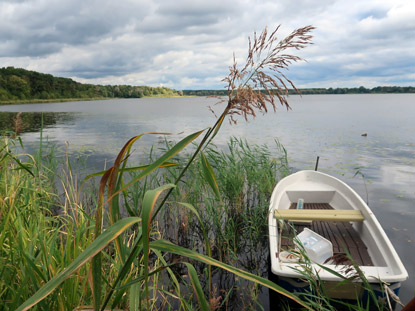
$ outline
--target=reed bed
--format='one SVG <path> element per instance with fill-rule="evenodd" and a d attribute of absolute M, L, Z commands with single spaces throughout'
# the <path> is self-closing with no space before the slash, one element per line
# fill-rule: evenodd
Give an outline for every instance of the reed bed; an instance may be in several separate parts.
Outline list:
<path fill-rule="evenodd" d="M 220 149 L 212 145 L 189 167 L 187 177 L 174 189 L 163 210 L 150 222 L 148 241 L 151 252 L 146 260 L 141 249 L 121 280 L 117 282 L 134 242 L 138 240 L 144 229 L 137 216 L 145 217 L 146 202 L 149 192 L 163 193 L 176 178 L 192 153 L 172 156 L 165 166 L 141 179 L 123 192 L 123 198 L 119 200 L 120 222 L 124 220 L 125 234 L 118 235 L 120 244 L 126 253 L 123 260 L 116 243 L 108 244 L 101 253 L 102 303 L 117 310 L 196 310 L 241 310 L 263 309 L 261 297 L 268 295 L 263 279 L 267 277 L 267 221 L 268 199 L 276 182 L 290 172 L 285 149 L 277 142 L 272 147 L 252 145 L 241 139 L 231 138 L 226 149 Z M 1 144 L 0 180 L 1 198 L 1 262 L 1 310 L 15 310 L 61 274 L 64 267 L 70 267 L 95 242 L 96 211 L 98 190 L 95 183 L 81 185 L 80 180 L 91 181 L 97 173 L 81 179 L 78 170 L 73 168 L 68 157 L 56 157 L 52 144 L 44 144 L 35 155 L 17 153 L 18 140 L 4 135 Z M 76 266 L 70 275 L 53 287 L 49 294 L 37 302 L 34 308 L 40 310 L 92 310 L 94 302 L 92 263 Z M 324 295 L 324 286 L 305 262 L 302 273 L 311 286 L 308 292 L 298 294 L 297 300 L 311 309 L 336 310 L 340 304 Z M 109 235 L 108 240 L 113 240 L 119 229 L 111 231 L 110 210 L 104 210 L 103 224 L 107 229 L 100 236 Z M 167 141 L 162 147 L 154 148 L 148 162 L 170 152 L 175 144 Z M 135 181 L 147 164 L 124 171 L 126 184 Z M 206 163 L 210 163 L 218 186 L 217 193 L 205 179 Z M 282 300 L 281 292 L 277 299 L 286 310 L 295 309 L 298 304 L 289 303 L 292 299 Z M 364 310 L 369 306 L 362 301 L 362 305 L 340 305 L 349 310 Z M 385 304 L 370 301 L 375 310 L 385 310 Z M 93 255 L 87 255 L 88 263 Z M 370 284 L 364 283 L 370 291 Z"/>
<path fill-rule="evenodd" d="M 2 257 L 1 277 L 2 309 L 14 310 L 38 291 L 43 284 L 57 276 L 63 267 L 69 266 L 94 241 L 95 207 L 94 197 L 98 189 L 80 190 L 79 176 L 75 174 L 68 157 L 58 159 L 53 152 L 54 148 L 42 146 L 36 155 L 16 154 L 18 140 L 3 135 L 1 150 L 1 225 Z M 228 151 L 220 151 L 212 145 L 206 152 L 206 156 L 212 164 L 219 180 L 219 197 L 204 180 L 202 160 L 197 161 L 190 167 L 188 176 L 175 190 L 165 209 L 154 221 L 151 227 L 151 239 L 162 237 L 178 245 L 204 253 L 225 262 L 256 273 L 263 268 L 263 259 L 251 254 L 249 260 L 244 257 L 245 251 L 255 245 L 257 249 L 264 248 L 266 243 L 265 227 L 267 211 L 266 199 L 269 195 L 278 173 L 287 169 L 286 153 L 269 152 L 266 146 L 250 146 L 242 140 L 233 139 L 229 142 Z M 164 256 L 159 254 L 148 259 L 155 271 L 164 270 L 148 284 L 153 289 L 148 309 L 162 309 L 169 305 L 172 309 L 196 309 L 198 304 L 188 279 L 182 277 L 187 269 L 187 261 L 179 260 L 176 255 Z M 91 280 L 91 267 L 83 265 L 35 306 L 41 310 L 72 310 L 77 307 L 93 305 L 93 287 Z M 142 206 L 148 189 L 153 189 L 174 180 L 190 154 L 173 158 L 165 168 L 148 176 L 124 193 L 125 197 L 120 204 L 121 217 L 135 217 L 143 214 Z M 201 264 L 193 264 L 202 291 L 211 299 L 208 303 L 218 308 L 230 304 L 235 297 L 238 282 L 214 269 L 210 281 L 206 266 Z M 122 261 L 114 254 L 118 251 L 113 244 L 104 252 L 101 264 L 104 292 L 108 291 L 122 267 Z M 142 299 L 132 298 L 121 289 L 109 302 L 115 307 L 122 309 L 130 308 Z M 131 280 L 143 277 L 142 258 L 135 263 L 138 270 L 128 270 L 127 279 Z M 138 236 L 133 227 L 122 239 L 121 244 L 127 247 Z M 125 182 L 136 179 L 138 172 L 134 170 L 126 173 Z M 165 153 L 171 151 L 171 145 L 167 143 L 153 154 Z M 251 294 L 243 299 L 245 305 L 250 305 L 249 301 L 258 298 Z M 260 181 L 252 175 L 254 170 L 263 177 Z M 105 227 L 111 223 L 110 217 L 104 217 Z M 220 281 L 227 278 L 228 287 L 224 288 Z M 133 283 L 130 290 L 137 289 L 137 284 Z M 248 239 L 240 239 L 240 235 L 246 235 Z M 238 199 L 234 200 L 229 191 Z"/>
<path fill-rule="evenodd" d="M 0 253 L 1 262 L 0 269 L 0 289 L 1 296 L 0 309 L 9 310 L 15 310 L 21 304 L 28 299 L 48 280 L 54 276 L 77 257 L 93 239 L 88 233 L 90 221 L 84 212 L 82 202 L 77 201 L 74 195 L 74 185 L 65 180 L 63 175 L 56 174 L 58 164 L 54 155 L 54 148 L 41 149 L 35 154 L 17 153 L 17 144 L 19 140 L 14 140 L 7 136 L 3 136 L 0 142 L 0 240 L 2 247 Z M 39 303 L 39 309 L 47 309 L 64 310 L 68 304 L 77 304 L 88 294 L 87 285 L 87 270 L 85 266 L 79 270 L 76 277 L 70 279 L 53 293 L 46 300 Z M 60 182 L 64 187 L 64 191 L 61 197 L 56 189 Z M 58 210 L 62 210 L 59 216 L 55 214 Z"/>

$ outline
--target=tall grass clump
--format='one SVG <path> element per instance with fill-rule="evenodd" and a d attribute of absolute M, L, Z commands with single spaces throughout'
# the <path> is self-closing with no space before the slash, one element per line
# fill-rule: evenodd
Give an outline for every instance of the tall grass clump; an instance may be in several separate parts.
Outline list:
<path fill-rule="evenodd" d="M 285 151 L 281 145 L 277 143 L 272 153 L 267 146 L 250 145 L 243 139 L 231 138 L 225 150 L 219 150 L 212 145 L 204 151 L 205 157 L 200 159 L 189 171 L 180 187 L 182 196 L 193 205 L 198 206 L 208 230 L 214 237 L 214 249 L 222 260 L 236 260 L 245 247 L 244 242 L 252 241 L 253 246 L 265 237 L 266 218 L 267 214 L 269 197 L 278 179 L 279 173 L 283 178 L 289 170 Z M 214 192 L 204 176 L 206 169 L 202 159 L 208 162 L 214 172 L 218 191 Z"/>
<path fill-rule="evenodd" d="M 181 246 L 204 252 L 207 248 L 211 256 L 223 262 L 245 269 L 258 275 L 266 276 L 267 268 L 267 237 L 267 229 L 268 201 L 275 183 L 289 171 L 285 149 L 278 143 L 272 148 L 265 146 L 252 145 L 241 139 L 231 138 L 226 148 L 220 149 L 213 145 L 204 150 L 203 157 L 199 157 L 188 170 L 182 181 L 171 194 L 169 201 L 157 219 L 164 231 L 164 237 Z M 234 308 L 239 302 L 236 298 L 241 292 L 233 289 L 246 286 L 227 273 L 217 269 L 212 272 L 214 281 L 212 286 L 217 288 L 216 299 L 231 301 Z M 178 165 L 168 167 L 155 178 L 144 181 L 142 187 L 156 187 L 160 184 L 172 182 L 176 179 L 181 170 L 181 163 L 186 163 L 188 158 L 192 156 L 191 152 L 183 158 L 173 159 Z M 209 163 L 217 185 L 216 192 L 207 181 L 207 163 Z M 201 275 L 206 272 L 204 265 L 195 264 L 195 268 Z M 201 278 L 201 283 L 205 288 L 209 288 L 208 279 Z M 251 294 L 243 293 L 245 302 L 252 300 Z M 188 208 L 189 203 L 197 209 L 198 216 Z M 213 293 L 214 287 L 207 291 Z M 131 190 L 131 201 L 134 196 Z M 186 206 L 179 202 L 187 202 Z M 169 148 L 169 142 L 164 150 Z M 209 245 L 205 246 L 208 239 Z"/>
<path fill-rule="evenodd" d="M 299 50 L 310 44 L 312 27 L 308 26 L 294 31 L 280 42 L 276 36 L 278 28 L 270 34 L 265 30 L 250 43 L 246 63 L 241 69 L 234 63 L 227 78 L 228 99 L 225 109 L 211 128 L 190 134 L 157 156 L 146 165 L 128 167 L 132 146 L 144 136 L 156 133 L 144 133 L 131 138 L 120 151 L 112 167 L 105 171 L 90 176 L 90 178 L 100 176 L 98 195 L 90 224 L 85 235 L 90 239 L 72 260 L 62 261 L 59 269 L 38 282 L 34 294 L 20 305 L 17 310 L 26 310 L 34 306 L 39 306 L 52 296 L 58 298 L 60 289 L 73 279 L 80 280 L 81 286 L 73 286 L 86 297 L 80 304 L 92 302 L 90 308 L 97 310 L 120 308 L 134 310 L 176 309 L 185 310 L 208 310 L 221 308 L 220 299 L 216 296 L 218 288 L 213 285 L 214 269 L 219 268 L 259 286 L 264 286 L 285 296 L 308 308 L 300 299 L 267 279 L 248 272 L 234 264 L 242 249 L 237 246 L 240 232 L 248 232 L 254 238 L 259 236 L 252 226 L 245 226 L 242 214 L 251 220 L 256 217 L 261 221 L 253 205 L 261 203 L 268 194 L 273 180 L 259 189 L 261 178 L 254 170 L 257 165 L 267 177 L 275 173 L 274 168 L 268 169 L 269 161 L 261 169 L 261 159 L 253 159 L 253 154 L 264 151 L 249 149 L 244 142 L 230 143 L 230 149 L 239 164 L 234 163 L 225 155 L 208 147 L 226 118 L 235 124 L 237 115 L 242 115 L 246 119 L 250 116 L 255 117 L 257 112 L 267 113 L 269 104 L 275 111 L 277 102 L 288 108 L 286 97 L 289 85 L 294 86 L 283 72 L 291 63 L 302 59 L 286 53 L 290 49 Z M 191 245 L 184 247 L 166 239 L 168 232 L 163 232 L 158 219 L 176 204 L 187 210 L 179 214 L 183 223 L 191 216 L 200 228 L 199 232 L 203 237 L 203 245 L 196 248 Z M 191 170 L 199 171 L 217 200 L 206 199 L 203 191 L 198 194 L 182 190 L 182 183 L 188 183 L 188 189 L 193 189 Z M 184 164 L 173 163 L 175 159 L 193 142 L 196 146 Z M 162 176 L 164 170 L 168 170 L 170 180 L 166 183 L 162 181 L 155 188 L 151 184 L 155 178 Z M 223 217 L 217 219 L 213 233 L 209 218 L 222 213 Z M 202 263 L 205 267 L 203 276 L 196 270 Z M 142 185 L 135 194 L 130 192 L 138 184 Z M 192 230 L 192 227 L 183 226 L 183 230 Z M 235 166 L 229 170 L 222 165 Z M 256 194 L 251 193 L 252 188 L 258 190 Z M 266 209 L 258 208 L 260 215 Z M 174 165 L 180 170 L 170 170 Z M 64 292 L 60 292 L 60 297 L 66 297 Z M 65 241 L 57 245 L 68 245 Z M 80 229 L 74 228 L 70 234 Z M 204 289 L 202 282 L 208 283 Z M 233 170 L 242 170 L 238 174 Z"/>
<path fill-rule="evenodd" d="M 41 148 L 33 155 L 17 151 L 22 149 L 21 140 L 5 133 L 0 140 L 0 242 L 2 246 L 0 252 L 1 263 L 0 270 L 0 291 L 1 295 L 0 310 L 14 310 L 66 266 L 75 258 L 79 256 L 87 245 L 92 242 L 92 236 L 88 233 L 90 221 L 83 212 L 82 202 L 77 201 L 73 196 L 75 189 L 73 182 L 61 180 L 64 190 L 61 197 L 57 190 L 58 183 L 56 173 L 58 164 L 56 160 L 53 147 Z M 39 302 L 39 308 L 45 310 L 53 309 L 58 310 L 64 310 L 71 305 L 79 305 L 90 300 L 87 285 L 88 271 L 85 267 L 43 301 Z"/>

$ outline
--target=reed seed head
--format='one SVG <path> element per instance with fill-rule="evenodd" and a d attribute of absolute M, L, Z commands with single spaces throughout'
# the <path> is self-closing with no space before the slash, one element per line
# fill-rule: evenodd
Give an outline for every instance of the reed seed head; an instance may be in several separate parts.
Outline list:
<path fill-rule="evenodd" d="M 242 69 L 239 69 L 235 57 L 233 64 L 230 68 L 230 73 L 223 81 L 227 82 L 228 96 L 228 104 L 227 108 L 231 123 L 236 123 L 233 115 L 242 115 L 247 121 L 249 116 L 256 117 L 256 110 L 264 114 L 268 112 L 267 104 L 271 106 L 275 112 L 277 102 L 289 109 L 290 107 L 287 100 L 288 91 L 290 85 L 295 91 L 299 92 L 292 81 L 283 73 L 292 63 L 304 60 L 300 57 L 295 55 L 287 54 L 286 51 L 290 49 L 301 50 L 311 43 L 312 36 L 310 33 L 316 27 L 310 26 L 303 27 L 295 30 L 285 38 L 279 41 L 277 34 L 280 27 L 280 25 L 269 35 L 266 27 L 258 37 L 255 32 L 253 39 L 249 38 L 249 46 L 247 59 L 245 64 Z"/>
<path fill-rule="evenodd" d="M 19 112 L 13 119 L 13 123 L 15 136 L 19 136 L 22 131 L 23 127 L 23 121 L 21 116 L 22 114 L 22 112 Z"/>

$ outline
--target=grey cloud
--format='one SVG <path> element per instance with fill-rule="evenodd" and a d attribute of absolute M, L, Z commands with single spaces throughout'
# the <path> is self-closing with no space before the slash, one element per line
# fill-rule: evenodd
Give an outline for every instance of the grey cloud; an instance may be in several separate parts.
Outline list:
<path fill-rule="evenodd" d="M 181 0 L 179 1 L 155 1 L 157 5 L 151 15 L 146 16 L 142 23 L 137 24 L 136 29 L 139 32 L 157 32 L 183 34 L 218 34 L 225 29 L 215 29 L 215 26 L 219 24 L 230 16 L 234 16 L 240 13 L 238 6 L 231 2 L 227 1 L 197 1 Z"/>
<path fill-rule="evenodd" d="M 296 28 L 310 24 L 316 25 L 314 45 L 298 53 L 310 62 L 293 66 L 287 74 L 289 78 L 305 86 L 320 82 L 324 87 L 362 77 L 389 78 L 394 81 L 408 79 L 408 72 L 413 72 L 415 43 L 414 37 L 415 25 L 415 16 L 398 8 L 405 3 L 400 0 L 384 0 L 379 6 L 367 1 L 333 0 L 316 1 L 310 0 L 212 0 L 208 1 L 188 0 L 133 0 L 127 1 L 36 0 L 32 1 L 0 1 L 0 64 L 13 66 L 18 63 L 36 70 L 54 74 L 81 78 L 93 81 L 123 81 L 156 84 L 162 83 L 180 89 L 192 82 L 194 88 L 222 88 L 223 84 L 220 79 L 228 74 L 227 70 L 232 61 L 232 51 L 242 63 L 247 51 L 247 38 L 254 31 L 261 31 L 266 24 L 271 29 L 281 23 L 283 27 L 281 35 Z"/>
<path fill-rule="evenodd" d="M 156 1 L 159 5 L 157 11 L 163 15 L 184 16 L 199 16 L 204 15 L 215 16 L 218 18 L 233 12 L 236 11 L 237 7 L 234 2 L 228 1 L 209 1 L 181 0 L 176 1 Z"/>
<path fill-rule="evenodd" d="M 292 67 L 287 74 L 294 82 L 295 80 L 297 86 L 306 87 L 312 85 L 316 88 L 315 82 L 318 81 L 318 87 L 325 87 L 335 86 L 346 87 L 357 87 L 358 79 L 372 79 L 374 85 L 364 85 L 368 87 L 373 87 L 382 84 L 395 82 L 395 83 L 408 85 L 408 78 L 402 78 L 410 72 L 415 72 L 415 61 L 409 61 L 401 59 L 396 59 L 392 57 L 391 59 L 380 58 L 376 59 L 370 64 L 365 64 L 362 60 L 356 68 L 348 65 L 356 65 L 356 61 L 349 59 L 346 56 L 342 63 L 337 60 L 326 60 L 321 62 L 313 60 L 306 64 Z"/>
<path fill-rule="evenodd" d="M 41 56 L 55 53 L 60 50 L 66 45 L 80 45 L 94 42 L 98 42 L 104 38 L 112 38 L 121 35 L 126 27 L 143 17 L 144 3 L 131 1 L 118 3 L 113 1 L 87 1 L 61 1 L 54 4 L 37 1 L 19 3 L 14 6 L 12 15 L 3 16 L 3 20 L 0 23 L 0 41 L 8 41 L 12 40 L 16 43 L 5 48 L 0 44 L 0 56 L 8 56 L 5 54 L 13 54 L 17 56 Z"/>
<path fill-rule="evenodd" d="M 98 50 L 86 56 L 69 62 L 69 63 L 62 67 L 60 71 L 66 76 L 74 76 L 86 79 L 94 79 L 102 77 L 111 76 L 119 77 L 135 72 L 141 71 L 151 65 L 147 63 L 152 58 L 146 59 L 135 55 L 134 50 L 128 50 L 118 49 L 117 47 L 113 47 L 102 50 Z"/>

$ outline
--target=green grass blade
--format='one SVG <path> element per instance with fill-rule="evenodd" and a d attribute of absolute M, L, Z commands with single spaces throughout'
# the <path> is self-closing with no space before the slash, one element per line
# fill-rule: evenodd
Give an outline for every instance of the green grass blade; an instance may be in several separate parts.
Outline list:
<path fill-rule="evenodd" d="M 114 292 L 114 288 L 116 288 L 121 280 L 126 276 L 128 272 L 131 268 L 131 265 L 138 254 L 141 253 L 142 249 L 142 234 L 141 227 L 139 227 L 137 231 L 137 237 L 133 247 L 125 263 L 121 269 L 116 279 L 112 285 L 111 288 L 107 294 L 107 295 L 103 304 L 101 310 L 104 311 L 112 296 Z"/>
<path fill-rule="evenodd" d="M 140 288 L 140 284 L 132 284 L 129 291 L 130 295 L 129 296 L 129 310 L 132 311 L 138 311 L 140 310 L 139 305 Z"/>
<path fill-rule="evenodd" d="M 129 218 L 124 218 L 113 225 L 106 230 L 98 237 L 68 266 L 62 271 L 54 277 L 30 298 L 23 303 L 17 310 L 18 311 L 27 310 L 36 304 L 50 294 L 54 290 L 73 273 L 104 248 L 119 235 L 132 225 L 141 221 L 141 219 L 137 217 L 131 217 Z"/>
<path fill-rule="evenodd" d="M 192 265 L 188 263 L 184 263 L 187 267 L 189 276 L 192 283 L 192 285 L 197 296 L 201 310 L 205 311 L 209 311 L 210 309 L 209 305 L 204 295 L 204 293 L 200 283 L 198 277 L 197 273 L 195 269 Z"/>
<path fill-rule="evenodd" d="M 220 192 L 215 175 L 215 174 L 212 167 L 203 152 L 200 153 L 203 173 L 204 176 L 206 181 L 207 181 L 217 198 L 220 200 Z"/>
<path fill-rule="evenodd" d="M 99 253 L 92 258 L 92 284 L 93 282 L 92 291 L 94 306 L 96 307 L 100 305 L 101 283 L 102 270 L 101 272 L 102 261 L 101 254 Z M 103 219 L 103 205 L 105 193 L 105 189 L 108 180 L 112 172 L 112 168 L 110 168 L 104 175 L 101 179 L 100 183 L 99 190 L 98 206 L 96 210 L 95 229 L 95 239 L 97 239 L 101 234 Z"/>
<path fill-rule="evenodd" d="M 149 265 L 148 267 L 150 249 L 149 246 L 151 223 L 153 215 L 154 209 L 157 199 L 163 191 L 174 187 L 176 186 L 172 184 L 168 184 L 155 189 L 147 191 L 144 196 L 142 207 L 142 226 L 143 248 L 143 262 L 144 266 L 145 286 L 145 292 L 148 305 L 149 297 L 148 287 Z"/>
<path fill-rule="evenodd" d="M 130 167 L 118 170 L 121 172 L 130 172 L 139 171 L 147 169 L 149 165 L 141 165 L 143 166 Z M 102 171 L 100 171 L 89 175 L 84 178 L 84 181 L 86 181 L 90 179 L 91 178 L 101 176 L 105 174 L 106 170 Z M 158 167 L 170 167 L 177 166 L 177 164 L 175 163 L 170 162 L 166 162 Z"/>
<path fill-rule="evenodd" d="M 119 172 L 121 164 L 123 169 L 125 168 L 130 151 L 133 144 L 145 134 L 156 134 L 152 132 L 148 132 L 133 137 L 129 140 L 125 144 L 118 154 L 113 166 L 110 170 L 111 172 L 107 181 L 108 193 L 107 192 L 108 199 L 110 222 L 111 225 L 115 223 L 120 219 L 119 198 L 119 188 L 122 183 L 122 172 Z M 124 250 L 121 239 L 118 237 L 115 241 L 116 253 L 120 261 L 124 263 Z M 95 304 L 95 310 L 98 311 L 99 309 L 99 305 Z"/>
<path fill-rule="evenodd" d="M 175 274 L 170 267 L 171 266 L 177 263 L 175 263 L 168 265 L 164 257 L 161 252 L 153 249 L 154 254 L 155 254 L 167 271 L 167 272 L 169 275 L 171 284 L 180 298 L 181 294 L 181 289 L 180 284 Z"/>
<path fill-rule="evenodd" d="M 205 263 L 206 264 L 215 266 L 230 272 L 245 279 L 256 283 L 262 285 L 279 293 L 293 300 L 299 304 L 310 310 L 312 309 L 291 293 L 267 279 L 261 277 L 242 270 L 231 266 L 226 264 L 204 255 L 198 253 L 192 250 L 187 249 L 176 245 L 164 240 L 159 240 L 150 243 L 150 248 L 165 252 L 173 253 L 182 256 Z"/>
<path fill-rule="evenodd" d="M 194 213 L 197 217 L 199 221 L 202 231 L 203 237 L 205 241 L 205 245 L 207 254 L 210 258 L 211 256 L 211 248 L 206 229 L 201 217 L 200 216 L 197 210 L 191 204 L 182 202 L 178 203 L 186 207 Z M 209 295 L 211 295 L 212 291 L 212 287 L 211 276 L 212 274 L 211 269 L 211 265 L 208 265 L 208 279 Z"/>
<path fill-rule="evenodd" d="M 22 251 L 21 253 L 26 260 L 27 263 L 35 273 L 37 275 L 45 282 L 47 282 L 47 279 L 46 279 L 44 274 L 41 272 L 32 259 L 26 253 Z"/>
<path fill-rule="evenodd" d="M 213 134 L 210 139 L 207 145 L 211 144 L 210 143 L 213 139 L 218 133 L 228 112 L 228 108 L 226 108 L 218 119 L 216 123 L 212 129 L 213 130 Z"/>
<path fill-rule="evenodd" d="M 98 207 L 96 212 L 95 235 L 95 239 L 100 235 L 103 216 L 103 209 L 105 204 L 109 201 L 110 223 L 112 224 L 116 223 L 119 218 L 118 193 L 115 188 L 117 183 L 118 171 L 120 166 L 123 162 L 126 154 L 130 149 L 133 144 L 145 134 L 156 134 L 152 132 L 140 134 L 129 139 L 118 154 L 113 166 L 106 171 L 100 181 Z M 101 261 L 101 254 L 97 254 L 92 260 L 93 297 L 94 303 L 94 310 L 98 311 L 101 304 L 101 278 L 102 274 L 101 269 L 102 264 Z M 122 250 L 121 241 L 117 237 L 116 244 L 117 254 L 122 261 L 124 259 Z M 108 186 L 108 198 L 106 202 L 104 202 L 105 190 Z M 115 201 L 112 200 L 115 196 Z"/>
<path fill-rule="evenodd" d="M 115 288 L 115 290 L 123 290 L 138 283 L 142 282 L 145 278 L 145 276 L 143 275 L 134 279 L 119 287 Z M 163 266 L 162 266 L 150 272 L 149 271 L 149 276 L 151 276 L 159 273 L 165 269 L 169 267 L 175 265 L 173 264 L 169 264 L 171 265 Z"/>
<path fill-rule="evenodd" d="M 11 152 L 5 151 L 5 153 L 15 161 L 19 167 L 26 171 L 34 177 L 35 177 L 32 171 L 17 158 L 10 153 Z"/>
<path fill-rule="evenodd" d="M 198 137 L 204 130 L 199 131 L 187 136 L 165 153 L 159 158 L 154 162 L 148 166 L 145 170 L 126 185 L 113 194 L 105 203 L 109 201 L 116 195 L 128 188 L 139 180 L 148 175 L 157 169 L 167 161 L 173 157 L 177 154 Z"/>

